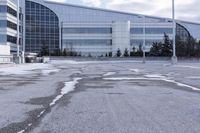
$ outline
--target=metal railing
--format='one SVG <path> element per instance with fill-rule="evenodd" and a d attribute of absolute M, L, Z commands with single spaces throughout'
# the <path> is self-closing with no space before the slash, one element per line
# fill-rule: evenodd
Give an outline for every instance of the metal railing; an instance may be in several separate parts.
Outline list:
<path fill-rule="evenodd" d="M 0 55 L 0 64 L 4 64 L 13 63 L 13 56 L 12 55 L 6 56 L 8 55 Z"/>

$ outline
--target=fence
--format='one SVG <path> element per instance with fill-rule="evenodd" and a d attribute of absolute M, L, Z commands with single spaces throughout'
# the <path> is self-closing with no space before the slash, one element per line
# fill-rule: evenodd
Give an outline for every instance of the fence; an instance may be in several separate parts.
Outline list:
<path fill-rule="evenodd" d="M 4 64 L 13 63 L 13 56 L 10 56 L 0 55 L 0 64 Z"/>

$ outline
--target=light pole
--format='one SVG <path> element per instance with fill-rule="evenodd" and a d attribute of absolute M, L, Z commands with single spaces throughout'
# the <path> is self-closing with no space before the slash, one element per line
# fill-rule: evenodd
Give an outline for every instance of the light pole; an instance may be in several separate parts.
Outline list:
<path fill-rule="evenodd" d="M 18 63 L 20 64 L 21 63 L 20 52 L 19 39 L 20 41 L 19 37 L 19 33 L 20 35 L 19 30 L 19 0 L 17 0 L 17 53 Z"/>
<path fill-rule="evenodd" d="M 143 44 L 142 48 L 143 54 L 143 59 L 142 63 L 146 63 L 146 55 L 145 51 L 146 39 L 146 20 L 145 16 L 141 17 L 143 18 Z"/>
<path fill-rule="evenodd" d="M 175 4 L 174 0 L 172 0 L 172 12 L 173 26 L 173 50 L 172 63 L 173 64 L 177 63 L 176 49 L 176 28 L 175 15 Z"/>

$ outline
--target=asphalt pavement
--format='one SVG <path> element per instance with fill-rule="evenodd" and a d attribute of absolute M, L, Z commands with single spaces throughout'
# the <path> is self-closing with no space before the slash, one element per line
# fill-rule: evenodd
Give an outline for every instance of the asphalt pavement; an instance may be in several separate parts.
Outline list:
<path fill-rule="evenodd" d="M 158 62 L 143 64 L 136 62 L 100 62 L 96 61 L 92 62 L 58 62 L 51 64 L 60 71 L 53 71 L 48 74 L 43 74 L 37 69 L 35 73 L 19 75 L 4 75 L 0 76 L 0 133 L 21 133 L 25 132 L 36 133 L 199 133 L 200 129 L 200 63 L 181 63 L 176 65 L 172 65 L 167 62 Z M 73 89 L 68 93 L 64 93 L 63 88 L 67 89 L 69 88 Z M 80 79 L 71 86 L 70 83 L 76 78 Z M 56 99 L 57 99 L 54 105 L 49 104 Z"/>

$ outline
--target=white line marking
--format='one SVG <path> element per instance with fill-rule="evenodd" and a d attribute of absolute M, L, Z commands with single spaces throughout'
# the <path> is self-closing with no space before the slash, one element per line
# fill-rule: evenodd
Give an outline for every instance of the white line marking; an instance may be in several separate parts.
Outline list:
<path fill-rule="evenodd" d="M 177 81 L 164 78 L 145 78 L 141 77 L 135 78 L 121 77 L 117 77 L 119 78 L 104 78 L 104 80 L 112 80 L 116 81 L 125 80 L 152 80 L 163 81 L 176 84 L 178 86 L 182 87 L 186 87 L 196 91 L 200 91 L 200 89 L 196 87 L 191 86 L 183 83 L 181 83 Z"/>

